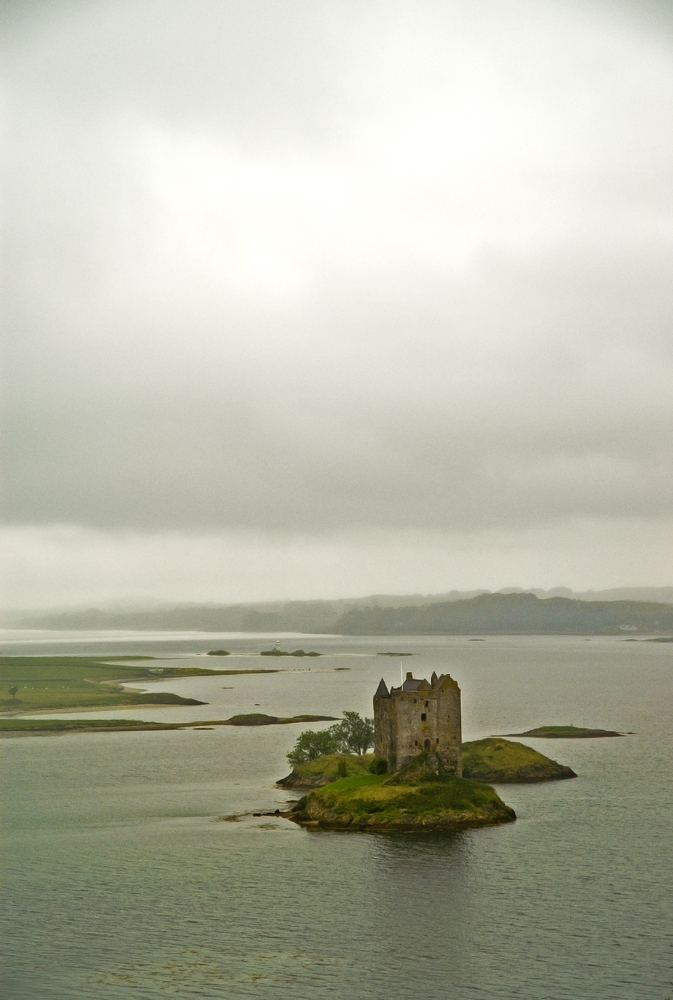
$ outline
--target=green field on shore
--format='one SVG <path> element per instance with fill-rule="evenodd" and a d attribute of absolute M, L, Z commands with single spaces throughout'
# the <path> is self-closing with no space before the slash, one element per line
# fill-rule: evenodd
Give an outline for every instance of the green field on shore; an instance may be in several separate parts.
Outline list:
<path fill-rule="evenodd" d="M 273 672 L 277 671 L 214 670 L 192 667 L 160 668 L 152 667 L 152 657 L 125 657 L 53 656 L 13 657 L 0 657 L 0 714 L 21 714 L 33 712 L 126 707 L 138 705 L 192 705 L 205 703 L 167 692 L 145 693 L 122 689 L 121 684 L 161 679 L 205 675 L 225 675 L 253 672 Z"/>

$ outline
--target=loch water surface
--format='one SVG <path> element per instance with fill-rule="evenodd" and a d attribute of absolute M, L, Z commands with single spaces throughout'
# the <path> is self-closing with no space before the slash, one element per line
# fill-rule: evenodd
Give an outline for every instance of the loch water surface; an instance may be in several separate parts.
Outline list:
<path fill-rule="evenodd" d="M 13 633 L 2 644 L 5 654 L 83 653 L 152 654 L 166 673 L 146 688 L 168 689 L 209 703 L 199 707 L 121 709 L 105 715 L 172 721 L 202 719 L 204 729 L 161 732 L 80 734 L 2 739 L 2 995 L 5 1000 L 151 1000 L 162 997 L 382 1000 L 663 1000 L 672 993 L 673 761 L 673 645 L 571 637 L 405 638 L 287 637 L 284 646 L 319 650 L 321 658 L 262 660 L 255 655 L 277 637 L 183 634 Z M 401 666 L 419 676 L 449 671 L 462 687 L 465 740 L 557 723 L 634 732 L 623 739 L 525 741 L 576 770 L 578 780 L 497 788 L 519 817 L 510 825 L 441 836 L 308 833 L 283 820 L 249 814 L 282 808 L 292 795 L 273 787 L 301 725 L 207 729 L 208 720 L 252 711 L 282 716 L 304 713 L 337 714 L 347 708 L 369 714 L 377 680 L 398 681 Z M 170 667 L 190 664 L 228 669 L 277 668 L 278 673 L 170 679 Z M 216 660 L 202 654 L 223 645 L 235 655 Z M 386 650 L 414 653 L 403 660 L 375 655 Z"/>

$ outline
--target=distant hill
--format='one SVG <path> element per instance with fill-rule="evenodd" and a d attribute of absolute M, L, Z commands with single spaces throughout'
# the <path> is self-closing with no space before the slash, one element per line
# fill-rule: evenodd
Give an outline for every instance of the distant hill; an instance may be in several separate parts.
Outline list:
<path fill-rule="evenodd" d="M 288 632 L 366 634 L 471 633 L 476 631 L 515 632 L 593 632 L 600 625 L 599 632 L 622 631 L 621 626 L 634 625 L 637 631 L 673 631 L 669 616 L 673 611 L 673 588 L 626 588 L 616 591 L 574 593 L 564 588 L 526 592 L 513 588 L 494 594 L 484 590 L 466 592 L 454 591 L 439 595 L 380 595 L 334 600 L 261 602 L 231 605 L 205 604 L 162 604 L 155 602 L 150 606 L 114 606 L 26 612 L 4 612 L 1 617 L 3 627 L 66 630 L 178 630 L 216 632 Z"/>
<path fill-rule="evenodd" d="M 104 607 L 5 612 L 0 617 L 3 627 L 78 630 L 126 629 L 135 630 L 174 630 L 263 632 L 268 631 L 330 632 L 338 619 L 345 611 L 355 607 L 393 607 L 411 606 L 469 598 L 485 592 L 477 590 L 469 592 L 454 591 L 440 595 L 378 595 L 330 600 L 262 602 L 230 605 L 206 604 L 155 604 L 149 607 Z"/>
<path fill-rule="evenodd" d="M 353 608 L 343 614 L 335 624 L 335 633 L 351 635 L 473 634 L 619 634 L 673 632 L 673 605 L 630 601 L 588 602 L 559 597 L 541 599 L 530 593 L 481 594 L 473 599 L 402 608 Z"/>
<path fill-rule="evenodd" d="M 524 592 L 530 592 L 541 598 L 562 597 L 578 600 L 595 602 L 618 601 L 631 601 L 673 604 L 673 587 L 627 587 L 596 591 L 574 592 L 567 588 L 559 587 L 548 590 L 532 588 Z M 512 588 L 509 592 L 523 592 L 525 591 Z M 503 593 L 509 591 L 502 589 Z"/>

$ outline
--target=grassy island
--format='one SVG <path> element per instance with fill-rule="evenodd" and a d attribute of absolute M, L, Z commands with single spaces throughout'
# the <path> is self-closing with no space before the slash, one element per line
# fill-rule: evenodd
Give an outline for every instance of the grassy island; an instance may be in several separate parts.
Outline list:
<path fill-rule="evenodd" d="M 278 724 L 289 724 L 322 721 L 334 721 L 335 717 L 323 715 L 316 715 L 304 714 L 292 717 L 277 717 L 259 713 L 252 713 L 243 715 L 236 715 L 225 721 L 220 723 L 208 723 L 212 725 L 217 724 L 239 726 L 254 726 Z"/>
<path fill-rule="evenodd" d="M 343 778 L 316 789 L 299 801 L 288 817 L 307 829 L 382 832 L 423 832 L 446 831 L 511 822 L 516 818 L 514 811 L 503 803 L 493 788 L 445 773 L 435 754 L 423 753 L 393 775 L 363 774 Z"/>
<path fill-rule="evenodd" d="M 556 780 L 578 777 L 572 769 L 553 760 L 526 745 L 500 738 L 488 738 L 482 740 L 464 743 L 462 747 L 463 757 L 463 776 L 472 780 L 489 783 L 517 783 Z"/>
<path fill-rule="evenodd" d="M 271 656 L 278 657 L 285 656 L 302 657 L 306 656 L 313 657 L 319 657 L 321 654 L 315 651 L 305 651 L 301 648 L 291 652 L 277 648 L 277 647 L 271 650 L 264 650 L 260 652 L 260 656 Z"/>
<path fill-rule="evenodd" d="M 534 738 L 586 738 L 619 737 L 626 735 L 619 732 L 606 730 L 577 727 L 573 725 L 567 725 L 563 726 L 543 726 L 519 733 L 502 734 L 505 736 L 520 736 Z"/>

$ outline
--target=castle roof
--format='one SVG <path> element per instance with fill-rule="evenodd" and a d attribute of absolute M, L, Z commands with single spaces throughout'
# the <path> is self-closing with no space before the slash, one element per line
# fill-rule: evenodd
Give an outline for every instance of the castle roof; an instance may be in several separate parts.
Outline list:
<path fill-rule="evenodd" d="M 397 695 L 407 693 L 414 693 L 435 691 L 448 685 L 457 687 L 457 683 L 447 674 L 443 674 L 438 677 L 433 671 L 431 683 L 424 679 L 413 678 L 412 673 L 407 673 L 407 677 L 399 687 L 392 687 L 388 690 L 383 680 L 381 682 L 376 692 L 376 696 L 380 697 Z"/>

